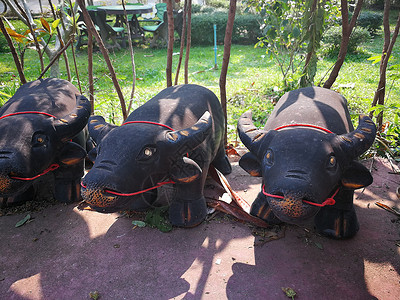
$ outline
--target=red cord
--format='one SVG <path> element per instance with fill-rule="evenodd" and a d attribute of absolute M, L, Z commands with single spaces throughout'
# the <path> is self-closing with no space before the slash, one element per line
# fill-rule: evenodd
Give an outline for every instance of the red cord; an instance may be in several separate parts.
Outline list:
<path fill-rule="evenodd" d="M 309 127 L 317 129 L 324 131 L 328 133 L 333 133 L 333 132 L 323 127 L 318 126 L 309 124 L 287 124 L 289 125 L 284 125 L 274 129 L 274 130 L 278 131 L 278 130 L 290 127 L 295 127 L 299 126 L 304 127 Z"/>
<path fill-rule="evenodd" d="M 123 126 L 129 124 L 140 123 L 156 125 L 161 126 L 173 131 L 174 130 L 170 127 L 164 124 L 159 123 L 155 122 L 147 121 L 129 121 L 124 123 L 120 126 Z"/>
<path fill-rule="evenodd" d="M 127 197 L 137 195 L 157 188 L 167 184 L 175 184 L 175 182 L 170 180 L 170 181 L 161 182 L 154 186 L 137 192 L 129 193 L 122 193 L 106 189 L 105 188 L 104 192 L 115 195 L 119 196 L 123 196 Z M 124 123 L 120 126 L 123 126 L 129 124 L 141 123 L 144 124 L 149 124 L 161 126 L 173 131 L 174 131 L 174 129 L 164 124 L 150 121 L 129 121 Z M 81 181 L 81 185 L 83 188 L 87 188 L 86 187 Z M 188 153 L 187 156 L 189 156 Z"/>
<path fill-rule="evenodd" d="M 18 177 L 14 176 L 10 176 L 10 178 L 18 180 L 29 181 L 33 180 L 51 171 L 53 171 L 59 168 L 59 165 L 57 164 L 52 164 L 51 166 L 42 172 L 42 173 L 30 178 Z M 57 117 L 48 113 L 37 111 L 25 111 L 23 112 L 17 112 L 8 114 L 0 117 L 0 120 L 11 116 L 27 114 L 39 114 L 54 118 L 56 119 Z"/>
<path fill-rule="evenodd" d="M 41 173 L 33 177 L 29 178 L 20 177 L 10 176 L 10 178 L 18 180 L 29 181 L 33 180 L 51 171 L 53 171 L 59 168 L 60 167 L 59 164 L 53 164 L 48 168 L 46 169 Z"/>
<path fill-rule="evenodd" d="M 339 187 L 332 196 L 328 198 L 322 203 L 321 204 L 305 200 L 302 201 L 305 202 L 305 203 L 316 206 L 321 207 L 328 205 L 333 205 L 337 202 L 334 199 L 339 190 Z M 264 190 L 265 184 L 264 186 L 263 184 L 262 189 L 263 194 L 269 197 L 284 199 L 284 196 L 275 195 L 271 194 L 265 192 L 265 188 Z"/>
<path fill-rule="evenodd" d="M 112 194 L 119 196 L 125 196 L 127 197 L 137 195 L 157 188 L 167 184 L 174 184 L 175 182 L 170 180 L 170 181 L 161 182 L 154 186 L 137 192 L 129 193 L 123 193 L 112 191 L 107 189 L 103 190 L 107 193 Z M 81 185 L 83 188 L 87 188 L 86 187 L 81 181 Z"/>
<path fill-rule="evenodd" d="M 39 114 L 44 115 L 50 117 L 52 117 L 56 119 L 58 117 L 54 117 L 56 116 L 43 112 L 35 111 L 25 111 L 23 112 L 17 112 L 8 114 L 0 117 L 0 120 L 5 118 L 8 117 L 17 115 L 26 114 Z"/>

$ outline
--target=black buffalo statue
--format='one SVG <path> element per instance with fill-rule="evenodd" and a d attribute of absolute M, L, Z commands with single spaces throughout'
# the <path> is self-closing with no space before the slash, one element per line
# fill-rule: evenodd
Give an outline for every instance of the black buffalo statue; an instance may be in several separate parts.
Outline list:
<path fill-rule="evenodd" d="M 71 202 L 80 200 L 80 180 L 83 175 L 84 160 L 86 156 L 85 141 L 83 130 L 87 124 L 91 110 L 90 102 L 68 81 L 53 78 L 33 81 L 22 85 L 16 92 L 0 109 L 0 198 L 3 198 L 3 203 L 14 204 L 33 200 L 37 188 L 36 183 L 44 178 L 50 178 L 50 176 L 41 176 L 49 173 L 54 175 L 51 179 L 55 186 L 52 197 L 62 202 Z M 49 185 L 51 183 L 46 181 L 39 184 Z M 78 143 L 70 141 L 74 138 Z"/>
<path fill-rule="evenodd" d="M 283 221 L 296 224 L 313 217 L 317 231 L 327 236 L 335 238 L 347 238 L 352 236 L 358 231 L 359 227 L 353 203 L 354 189 L 365 187 L 372 183 L 373 179 L 369 171 L 355 159 L 372 145 L 376 134 L 376 128 L 370 117 L 360 115 L 358 128 L 354 130 L 351 122 L 346 99 L 332 90 L 315 87 L 308 87 L 286 93 L 277 104 L 262 131 L 253 126 L 251 112 L 243 113 L 238 122 L 238 131 L 241 140 L 250 151 L 243 156 L 238 164 L 252 176 L 259 176 L 263 178 L 262 189 L 252 205 L 251 214 L 272 223 Z"/>
<path fill-rule="evenodd" d="M 157 187 L 167 183 L 175 185 L 175 194 L 169 209 L 169 219 L 173 225 L 187 227 L 196 226 L 204 220 L 207 210 L 203 190 L 208 168 L 211 163 L 224 174 L 231 173 L 231 166 L 225 154 L 223 140 L 225 122 L 223 112 L 218 99 L 213 92 L 203 87 L 195 85 L 181 85 L 167 88 L 132 112 L 122 126 L 108 125 L 102 117 L 92 117 L 89 121 L 89 134 L 97 145 L 89 154 L 95 161 L 93 167 L 83 179 L 81 192 L 84 200 L 94 209 L 100 212 L 110 212 L 122 210 L 144 210 L 152 206 L 156 197 Z"/>

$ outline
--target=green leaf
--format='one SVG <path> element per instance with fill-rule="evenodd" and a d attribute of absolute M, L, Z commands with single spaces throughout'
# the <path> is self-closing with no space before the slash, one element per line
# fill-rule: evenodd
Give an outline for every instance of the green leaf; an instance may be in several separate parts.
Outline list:
<path fill-rule="evenodd" d="M 321 243 L 317 242 L 315 242 L 316 247 L 322 250 L 324 249 L 323 245 Z"/>
<path fill-rule="evenodd" d="M 133 222 L 132 220 L 132 224 L 135 226 L 141 227 L 145 227 L 146 225 L 146 223 L 142 221 L 137 220 L 134 220 Z"/>
<path fill-rule="evenodd" d="M 8 98 L 11 98 L 13 96 L 6 93 L 0 91 L 0 95 L 4 96 Z"/>
<path fill-rule="evenodd" d="M 375 55 L 377 56 L 373 56 L 367 59 L 367 60 L 372 61 L 372 64 L 374 64 L 381 61 L 381 55 Z"/>
<path fill-rule="evenodd" d="M 295 26 L 292 31 L 292 35 L 294 38 L 298 38 L 299 37 L 301 33 L 299 28 L 296 26 Z"/>
<path fill-rule="evenodd" d="M 15 226 L 16 228 L 19 227 L 23 226 L 24 224 L 28 222 L 31 218 L 30 214 L 29 214 L 24 217 L 26 218 L 24 218 L 18 222 L 17 222 Z"/>
<path fill-rule="evenodd" d="M 157 207 L 147 213 L 145 220 L 146 224 L 151 227 L 156 228 L 163 232 L 168 232 L 172 230 L 172 226 L 168 220 L 167 217 L 168 207 L 166 206 L 164 207 Z"/>
<path fill-rule="evenodd" d="M 58 26 L 60 22 L 60 19 L 57 19 L 53 22 L 52 22 L 51 26 L 54 31 Z"/>
<path fill-rule="evenodd" d="M 295 295 L 296 297 L 296 292 L 291 288 L 282 288 L 282 290 L 285 294 L 288 297 L 294 299 Z"/>

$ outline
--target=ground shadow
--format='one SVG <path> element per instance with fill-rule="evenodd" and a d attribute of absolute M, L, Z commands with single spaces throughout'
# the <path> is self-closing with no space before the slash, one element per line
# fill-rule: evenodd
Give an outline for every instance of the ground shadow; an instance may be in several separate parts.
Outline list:
<path fill-rule="evenodd" d="M 265 244 L 254 248 L 255 264 L 235 263 L 232 268 L 233 275 L 229 280 L 227 287 L 227 295 L 229 299 L 287 299 L 281 288 L 289 287 L 295 290 L 299 299 L 394 299 L 400 296 L 400 288 L 398 284 L 400 277 L 400 256 L 397 244 L 400 239 L 400 228 L 399 219 L 376 206 L 374 202 L 378 200 L 392 206 L 389 202 L 399 205 L 395 200 L 393 193 L 399 182 L 395 175 L 390 176 L 388 167 L 378 162 L 372 173 L 376 180 L 370 187 L 363 191 L 357 191 L 355 203 L 361 229 L 354 239 L 341 241 L 324 238 L 316 234 L 310 224 L 307 230 L 300 227 L 288 226 L 285 238 Z"/>
<path fill-rule="evenodd" d="M 377 182 L 363 192 L 356 201 L 356 209 L 359 217 L 361 228 L 357 236 L 351 240 L 337 241 L 324 238 L 313 233 L 312 227 L 307 231 L 300 227 L 287 226 L 285 238 L 263 244 L 253 245 L 261 239 L 253 237 L 251 227 L 221 215 L 193 229 L 175 229 L 168 234 L 149 228 L 133 228 L 132 219 L 124 218 L 116 219 L 117 214 L 102 214 L 91 211 L 79 211 L 72 205 L 56 205 L 31 215 L 36 219 L 21 227 L 15 229 L 15 225 L 24 215 L 4 216 L 0 218 L 1 236 L 0 252 L 0 294 L 7 299 L 89 299 L 89 292 L 98 291 L 102 299 L 288 299 L 281 289 L 289 286 L 296 291 L 299 299 L 375 299 L 394 299 L 399 297 L 399 253 L 395 241 L 399 239 L 399 225 L 390 221 L 394 218 L 386 212 L 374 206 L 375 198 L 392 199 L 391 188 L 397 184 L 382 178 L 389 188 Z M 259 192 L 258 178 L 246 176 L 234 166 L 234 173 L 230 175 L 232 187 L 249 198 Z M 381 191 L 388 191 L 383 197 Z"/>

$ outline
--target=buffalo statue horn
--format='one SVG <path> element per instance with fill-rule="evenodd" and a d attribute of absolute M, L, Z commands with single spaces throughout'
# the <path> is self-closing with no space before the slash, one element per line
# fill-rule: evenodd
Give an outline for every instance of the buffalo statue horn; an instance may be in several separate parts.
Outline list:
<path fill-rule="evenodd" d="M 250 151 L 254 151 L 256 153 L 262 139 L 266 134 L 268 132 L 259 129 L 253 124 L 251 111 L 246 111 L 248 112 L 243 113 L 239 119 L 237 127 L 240 138 L 243 143 Z"/>
<path fill-rule="evenodd" d="M 376 127 L 372 120 L 366 115 L 359 115 L 359 124 L 356 129 L 348 133 L 336 136 L 336 143 L 334 143 L 336 147 L 340 148 L 348 160 L 351 160 L 357 157 L 366 151 L 373 143 L 376 133 Z M 257 154 L 260 142 L 267 132 L 258 129 L 254 125 L 252 119 L 252 115 L 250 111 L 248 111 L 241 116 L 238 122 L 238 132 L 242 141 L 247 148 Z"/>
<path fill-rule="evenodd" d="M 207 110 L 198 121 L 191 127 L 179 130 L 168 132 L 166 137 L 168 142 L 170 146 L 172 146 L 178 155 L 183 155 L 194 150 L 196 148 L 205 140 L 210 133 L 212 129 L 212 118 L 209 112 Z"/>
<path fill-rule="evenodd" d="M 77 103 L 75 109 L 70 113 L 60 118 L 54 119 L 54 127 L 58 135 L 62 141 L 66 141 L 70 139 L 80 132 L 86 125 L 90 116 L 91 109 L 91 105 L 88 99 L 82 95 L 78 95 L 76 101 Z"/>
<path fill-rule="evenodd" d="M 355 130 L 348 133 L 337 136 L 338 145 L 350 160 L 356 158 L 367 150 L 373 143 L 375 138 L 376 132 L 376 127 L 374 123 L 371 118 L 366 115 L 359 115 L 359 125 Z"/>

